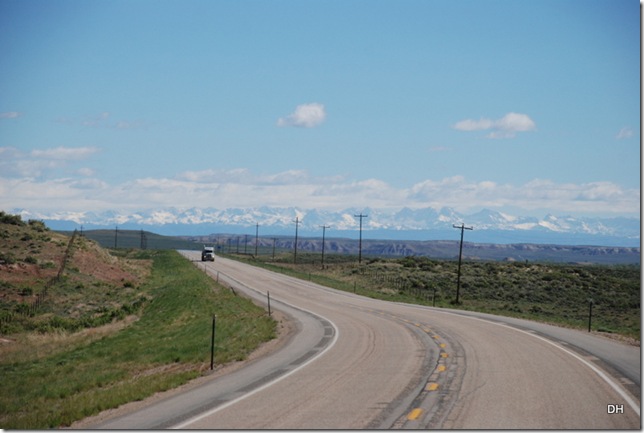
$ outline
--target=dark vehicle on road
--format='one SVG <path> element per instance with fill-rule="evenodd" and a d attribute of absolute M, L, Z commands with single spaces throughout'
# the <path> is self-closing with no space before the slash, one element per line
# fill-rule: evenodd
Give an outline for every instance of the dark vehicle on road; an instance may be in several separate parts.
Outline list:
<path fill-rule="evenodd" d="M 202 251 L 201 260 L 204 261 L 215 261 L 215 258 L 214 247 L 207 247 L 205 245 Z"/>

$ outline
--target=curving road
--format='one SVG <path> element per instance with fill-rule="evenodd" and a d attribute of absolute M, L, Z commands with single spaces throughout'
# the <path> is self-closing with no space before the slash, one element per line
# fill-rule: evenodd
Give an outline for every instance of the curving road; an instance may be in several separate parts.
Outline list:
<path fill-rule="evenodd" d="M 280 350 L 238 371 L 214 380 L 187 393 L 164 400 L 134 413 L 104 422 L 92 428 L 289 429 L 430 428 L 501 429 L 640 429 L 640 349 L 578 332 L 514 319 L 379 301 L 358 296 L 217 257 L 216 262 L 198 265 L 223 282 L 264 303 L 270 291 L 271 308 L 280 310 L 292 317 L 299 331 Z M 195 261 L 199 253 L 183 252 Z"/>

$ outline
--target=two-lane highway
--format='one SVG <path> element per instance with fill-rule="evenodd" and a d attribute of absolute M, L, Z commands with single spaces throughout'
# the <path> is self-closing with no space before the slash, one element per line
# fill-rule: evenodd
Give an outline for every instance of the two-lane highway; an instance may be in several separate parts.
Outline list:
<path fill-rule="evenodd" d="M 470 316 L 445 310 L 379 301 L 331 289 L 233 261 L 217 257 L 216 262 L 203 264 L 213 276 L 263 303 L 270 291 L 272 308 L 279 309 L 293 318 L 299 332 L 283 349 L 232 374 L 213 381 L 206 386 L 95 427 L 104 428 L 176 427 L 181 428 L 234 429 L 473 428 L 640 429 L 639 398 L 625 388 L 621 377 L 613 377 L 600 367 L 603 361 L 541 332 L 511 325 L 503 318 Z M 639 363 L 639 349 L 621 345 L 627 364 L 634 358 Z M 626 368 L 639 385 L 639 375 L 634 378 L 636 366 Z M 603 347 L 602 338 L 592 342 Z M 196 254 L 185 252 L 195 260 Z"/>

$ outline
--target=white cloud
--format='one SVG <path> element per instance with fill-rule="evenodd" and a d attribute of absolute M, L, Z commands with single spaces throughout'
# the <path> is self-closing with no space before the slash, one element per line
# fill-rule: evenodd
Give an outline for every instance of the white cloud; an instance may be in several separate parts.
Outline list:
<path fill-rule="evenodd" d="M 103 112 L 96 116 L 88 117 L 81 121 L 82 126 L 99 127 L 106 126 L 110 116 L 110 112 Z"/>
<path fill-rule="evenodd" d="M 59 146 L 59 147 L 41 150 L 32 150 L 30 153 L 33 157 L 45 159 L 62 160 L 78 160 L 85 159 L 89 156 L 99 151 L 99 149 L 95 147 L 69 147 Z"/>
<path fill-rule="evenodd" d="M 634 134 L 633 130 L 629 127 L 623 127 L 618 133 L 615 138 L 618 139 L 626 139 L 631 138 Z"/>
<path fill-rule="evenodd" d="M 13 111 L 11 112 L 4 112 L 0 113 L 0 119 L 14 119 L 22 116 L 22 113 Z"/>
<path fill-rule="evenodd" d="M 438 152 L 443 152 L 450 151 L 451 149 L 450 147 L 444 146 L 431 146 L 433 147 L 429 148 L 429 152 L 433 153 Z"/>
<path fill-rule="evenodd" d="M 604 215 L 640 215 L 640 192 L 638 188 L 629 189 L 611 182 L 559 183 L 546 179 L 535 179 L 524 184 L 501 184 L 491 180 L 473 181 L 460 176 L 424 180 L 408 187 L 395 187 L 380 179 L 355 180 L 340 176 L 316 177 L 303 170 L 293 170 L 272 174 L 255 174 L 246 169 L 196 171 L 183 173 L 174 178 L 143 178 L 113 185 L 92 177 L 89 171 L 85 177 L 76 179 L 65 177 L 44 181 L 38 177 L 11 179 L 0 168 L 0 209 L 22 208 L 35 211 L 98 211 L 119 209 L 133 211 L 173 207 L 182 208 L 249 208 L 266 206 L 281 207 L 293 207 L 334 211 L 350 208 L 398 209 L 404 208 L 451 207 L 460 212 L 474 212 L 483 208 L 510 211 L 540 212 Z M 0 148 L 0 156 L 12 151 Z"/>
<path fill-rule="evenodd" d="M 453 128 L 458 130 L 465 131 L 492 130 L 486 137 L 489 138 L 511 138 L 515 137 L 517 132 L 522 132 L 531 131 L 536 129 L 536 124 L 528 115 L 519 113 L 510 112 L 501 118 L 494 120 L 483 118 L 476 120 L 468 119 L 462 120 L 454 124 Z"/>
<path fill-rule="evenodd" d="M 95 172 L 94 170 L 86 167 L 85 167 L 77 170 L 77 173 L 82 176 L 87 177 L 94 176 Z"/>
<path fill-rule="evenodd" d="M 294 112 L 285 117 L 279 118 L 276 124 L 281 127 L 290 126 L 311 128 L 320 125 L 326 119 L 326 114 L 324 105 L 317 103 L 301 104 L 297 106 Z"/>
<path fill-rule="evenodd" d="M 467 119 L 460 121 L 453 125 L 453 128 L 458 130 L 467 131 L 486 130 L 492 128 L 495 122 L 489 119 L 482 118 L 478 120 Z"/>
<path fill-rule="evenodd" d="M 36 149 L 29 152 L 24 152 L 16 148 L 10 147 L 0 147 L 0 172 L 2 176 L 11 178 L 16 177 L 38 177 L 57 169 L 64 168 L 73 162 L 84 160 L 101 150 L 95 147 L 76 147 L 78 148 L 60 146 L 60 147 L 45 149 Z"/>

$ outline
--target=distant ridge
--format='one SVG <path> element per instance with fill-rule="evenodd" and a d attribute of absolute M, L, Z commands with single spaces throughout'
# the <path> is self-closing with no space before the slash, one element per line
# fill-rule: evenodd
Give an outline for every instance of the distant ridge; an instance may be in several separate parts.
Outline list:
<path fill-rule="evenodd" d="M 639 264 L 641 260 L 640 248 L 630 247 L 584 246 L 535 244 L 499 244 L 464 242 L 463 254 L 466 260 L 486 260 L 520 262 L 583 263 L 604 264 Z M 104 247 L 112 249 L 115 245 L 119 248 L 142 248 L 141 239 L 145 237 L 145 247 L 151 249 L 200 249 L 204 244 L 217 246 L 217 252 L 239 253 L 255 254 L 255 237 L 247 234 L 216 234 L 193 236 L 165 236 L 146 231 L 136 230 L 110 230 L 84 230 L 83 235 L 100 243 Z M 453 240 L 409 240 L 363 239 L 363 254 L 366 258 L 375 257 L 390 257 L 423 256 L 440 259 L 456 259 L 458 255 L 459 241 Z M 294 249 L 294 236 L 259 236 L 258 241 L 258 255 L 271 255 L 274 244 L 279 254 Z M 358 239 L 327 237 L 325 241 L 325 253 L 330 254 L 358 255 Z M 321 254 L 323 240 L 319 237 L 304 237 L 298 237 L 298 252 Z"/>
<path fill-rule="evenodd" d="M 640 248 L 634 247 L 581 246 L 542 244 L 497 244 L 464 242 L 463 257 L 467 260 L 487 260 L 521 262 L 586 263 L 603 264 L 639 264 L 641 260 Z M 443 259 L 457 259 L 459 251 L 459 241 L 402 241 L 362 238 L 362 257 L 389 257 L 422 256 Z M 213 234 L 205 236 L 191 236 L 182 238 L 196 243 L 218 245 L 218 251 L 229 252 L 246 252 L 253 254 L 255 250 L 255 238 L 251 236 L 230 234 Z M 358 254 L 358 240 L 342 238 L 325 238 L 325 253 L 330 254 Z M 283 236 L 272 238 L 260 237 L 258 245 L 259 255 L 269 255 L 274 244 L 281 251 L 294 249 L 294 237 Z M 322 253 L 322 238 L 298 237 L 298 252 L 307 252 Z"/>
<path fill-rule="evenodd" d="M 450 208 L 434 208 L 386 210 L 378 209 L 347 209 L 339 211 L 328 211 L 283 207 L 235 208 L 223 209 L 194 207 L 187 209 L 168 208 L 133 212 L 69 212 L 41 213 L 20 209 L 12 210 L 24 219 L 42 220 L 53 229 L 60 230 L 112 228 L 118 226 L 124 229 L 145 230 L 165 235 L 201 235 L 213 233 L 231 233 L 254 234 L 258 223 L 261 235 L 288 235 L 294 232 L 294 220 L 298 216 L 300 233 L 304 236 L 321 235 L 321 225 L 329 226 L 327 236 L 357 238 L 358 222 L 354 215 L 361 213 L 369 216 L 363 220 L 363 235 L 367 238 L 403 240 L 426 240 L 457 239 L 452 224 L 464 222 L 475 230 L 467 233 L 467 240 L 473 242 L 502 244 L 521 243 L 616 246 L 635 247 L 640 245 L 640 218 L 597 218 L 547 215 L 543 217 L 518 216 L 487 209 L 471 214 L 462 214 Z"/>

